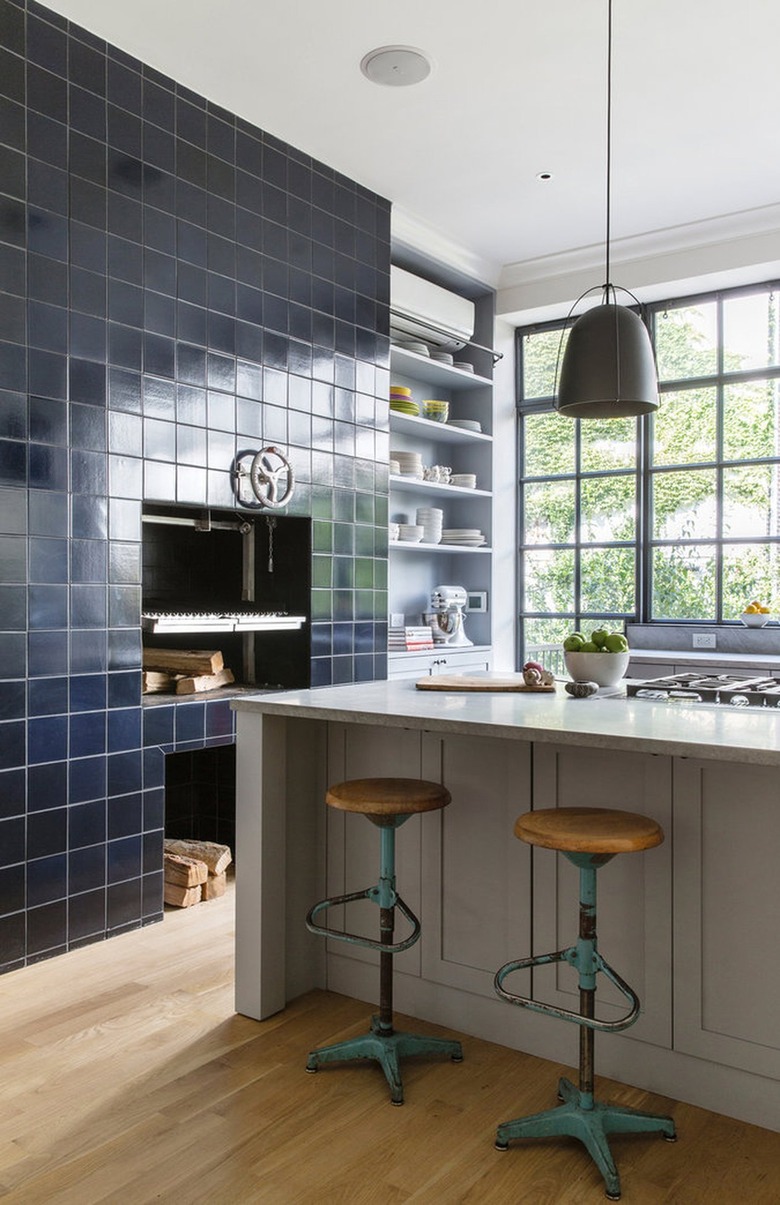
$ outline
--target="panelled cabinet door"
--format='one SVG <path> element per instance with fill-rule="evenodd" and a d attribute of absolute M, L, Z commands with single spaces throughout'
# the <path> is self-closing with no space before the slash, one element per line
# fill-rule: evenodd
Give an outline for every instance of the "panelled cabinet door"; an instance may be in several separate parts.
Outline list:
<path fill-rule="evenodd" d="M 534 745 L 534 809 L 580 806 L 614 808 L 648 815 L 660 823 L 669 839 L 659 846 L 644 852 L 618 855 L 599 870 L 597 878 L 597 905 L 598 947 L 601 955 L 638 994 L 643 1007 L 639 1020 L 626 1032 L 632 1037 L 667 1047 L 671 1045 L 671 759 L 650 754 L 538 744 Z M 579 871 L 564 855 L 536 847 L 533 851 L 534 877 L 534 915 L 533 954 L 538 955 L 575 945 L 578 928 Z M 533 970 L 533 997 L 575 1012 L 579 1006 L 576 971 L 562 962 Z M 625 1014 L 630 1005 L 602 973 L 597 979 L 596 1016 L 611 1021 Z"/>
<path fill-rule="evenodd" d="M 416 730 L 369 725 L 332 723 L 328 732 L 328 782 L 332 784 L 350 779 L 380 777 L 421 778 L 421 733 Z M 327 807 L 327 893 L 329 897 L 373 887 L 378 883 L 380 840 L 378 827 L 360 814 L 348 814 Z M 420 916 L 420 816 L 412 816 L 396 832 L 396 890 L 415 915 Z M 379 939 L 379 909 L 370 901 L 355 901 L 347 907 L 329 909 L 321 921 L 328 926 Z M 348 943 L 328 941 L 328 953 L 378 963 L 378 953 Z M 419 974 L 420 941 L 408 950 L 394 957 L 397 970 L 414 975 Z M 402 940 L 409 930 L 407 922 L 396 913 L 396 940 Z"/>
<path fill-rule="evenodd" d="M 530 857 L 527 848 L 513 837 L 514 819 L 530 806 L 530 747 L 526 742 L 428 733 L 423 737 L 423 777 L 441 781 L 452 794 L 452 803 L 441 812 L 422 817 L 423 976 L 428 980 L 494 999 L 493 978 L 500 965 L 527 950 L 530 940 Z M 529 982 L 527 972 L 515 976 L 515 991 L 527 992 Z"/>
<path fill-rule="evenodd" d="M 776 768 L 684 759 L 674 759 L 675 884 L 675 1048 L 687 1054 L 765 1076 L 780 1078 L 780 1023 L 777 1018 L 780 995 L 780 960 L 776 957 L 780 927 L 780 773 Z"/>

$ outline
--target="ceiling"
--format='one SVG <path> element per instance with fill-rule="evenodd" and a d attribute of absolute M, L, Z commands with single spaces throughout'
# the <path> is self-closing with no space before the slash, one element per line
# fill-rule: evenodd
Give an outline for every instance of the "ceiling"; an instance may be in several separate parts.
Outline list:
<path fill-rule="evenodd" d="M 607 0 L 326 0 L 50 0 L 48 6 L 214 101 L 390 199 L 398 215 L 468 251 L 486 279 L 497 282 L 506 266 L 588 247 L 596 254 L 604 238 Z M 612 234 L 616 241 L 780 203 L 780 141 L 776 99 L 780 12 L 778 0 L 614 0 Z M 434 69 L 425 82 L 406 88 L 376 86 L 360 74 L 359 61 L 372 48 L 396 44 L 419 47 L 433 59 Z M 546 184 L 536 179 L 539 172 L 553 173 Z"/>

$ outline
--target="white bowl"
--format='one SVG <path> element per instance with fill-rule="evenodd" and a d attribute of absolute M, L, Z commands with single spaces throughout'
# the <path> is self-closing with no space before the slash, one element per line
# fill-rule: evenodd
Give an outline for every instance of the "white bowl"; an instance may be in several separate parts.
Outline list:
<path fill-rule="evenodd" d="M 742 623 L 746 626 L 756 628 L 760 628 L 766 625 L 770 618 L 770 615 L 765 613 L 747 613 L 743 612 L 740 616 Z"/>
<path fill-rule="evenodd" d="M 625 675 L 630 657 L 630 652 L 609 653 L 573 652 L 564 651 L 564 658 L 567 670 L 573 681 L 592 681 L 603 687 L 617 684 Z"/>

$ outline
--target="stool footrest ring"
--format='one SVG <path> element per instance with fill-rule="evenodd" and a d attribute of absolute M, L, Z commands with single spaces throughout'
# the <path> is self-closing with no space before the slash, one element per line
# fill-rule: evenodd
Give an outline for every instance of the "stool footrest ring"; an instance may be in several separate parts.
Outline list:
<path fill-rule="evenodd" d="M 603 972 L 629 1002 L 632 1008 L 623 1017 L 610 1021 L 586 1017 L 579 1013 L 509 992 L 502 985 L 508 975 L 523 969 L 564 961 L 571 962 L 576 953 L 575 946 L 567 949 L 514 961 L 507 963 L 498 970 L 494 978 L 494 988 L 498 996 L 510 1003 L 575 1023 L 594 1030 L 613 1032 L 627 1028 L 637 1020 L 640 1010 L 640 1001 L 635 992 L 601 956 L 598 952 L 594 950 L 594 971 Z"/>
<path fill-rule="evenodd" d="M 363 890 L 323 900 L 315 904 L 308 912 L 306 918 L 306 927 L 312 933 L 384 953 L 396 954 L 407 950 L 418 940 L 421 930 L 421 923 L 402 898 L 396 895 L 393 906 L 398 909 L 412 926 L 411 934 L 400 942 L 388 944 L 346 931 L 336 930 L 314 923 L 314 918 L 320 913 L 331 907 L 364 899 L 368 899 L 375 903 L 376 887 L 371 887 Z"/>

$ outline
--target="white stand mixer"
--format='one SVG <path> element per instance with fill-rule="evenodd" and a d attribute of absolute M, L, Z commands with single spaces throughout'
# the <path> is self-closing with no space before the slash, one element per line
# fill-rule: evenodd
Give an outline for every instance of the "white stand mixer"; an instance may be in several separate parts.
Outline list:
<path fill-rule="evenodd" d="M 431 596 L 432 611 L 424 614 L 424 622 L 432 628 L 434 642 L 446 644 L 452 647 L 461 647 L 472 646 L 473 642 L 465 635 L 463 611 L 467 603 L 467 593 L 465 587 L 450 585 L 440 585 L 433 590 Z"/>

